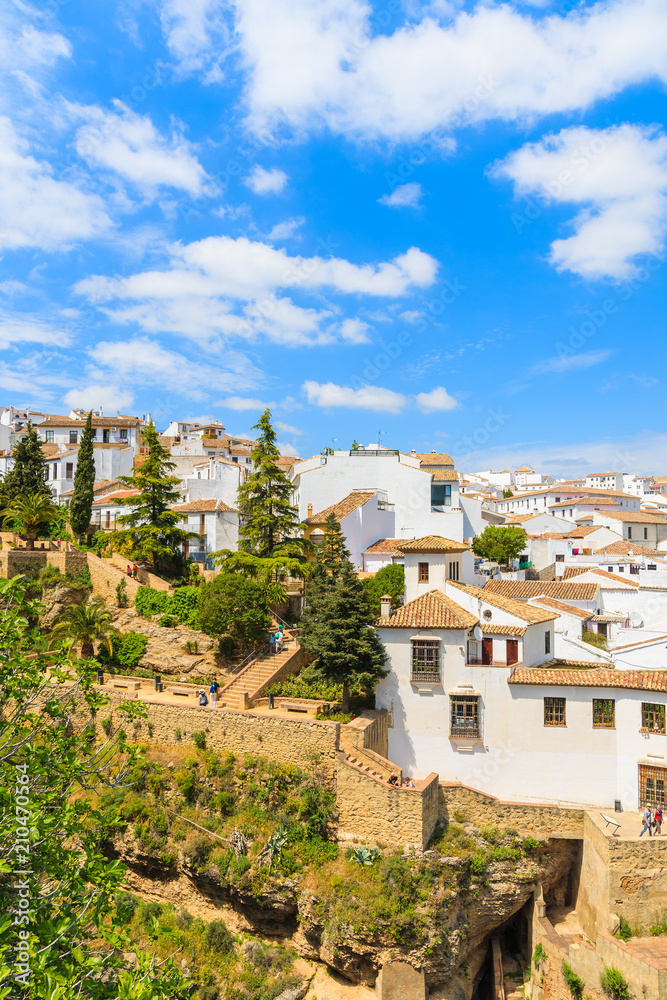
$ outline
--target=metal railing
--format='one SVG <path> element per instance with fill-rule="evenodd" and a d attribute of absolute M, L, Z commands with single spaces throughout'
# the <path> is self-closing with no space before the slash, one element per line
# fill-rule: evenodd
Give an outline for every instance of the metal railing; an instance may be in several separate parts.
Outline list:
<path fill-rule="evenodd" d="M 432 682 L 439 683 L 441 679 L 440 672 L 439 670 L 421 670 L 413 668 L 411 672 L 411 681 L 416 682 Z"/>

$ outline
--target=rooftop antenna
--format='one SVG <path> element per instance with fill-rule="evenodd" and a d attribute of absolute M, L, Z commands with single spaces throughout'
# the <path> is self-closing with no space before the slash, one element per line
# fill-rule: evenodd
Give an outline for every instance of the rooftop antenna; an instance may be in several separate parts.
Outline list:
<path fill-rule="evenodd" d="M 378 432 L 378 448 L 382 447 L 381 446 L 381 437 L 386 434 L 386 431 L 380 430 Z"/>

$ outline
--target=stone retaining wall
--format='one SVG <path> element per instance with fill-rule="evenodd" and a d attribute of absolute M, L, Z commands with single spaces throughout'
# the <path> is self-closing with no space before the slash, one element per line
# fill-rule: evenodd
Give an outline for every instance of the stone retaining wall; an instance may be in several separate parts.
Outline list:
<path fill-rule="evenodd" d="M 443 823 L 456 822 L 458 815 L 480 827 L 487 825 L 512 827 L 520 831 L 529 831 L 565 839 L 583 839 L 585 810 L 538 804 L 506 802 L 456 782 L 441 782 L 439 788 L 439 821 Z"/>
<path fill-rule="evenodd" d="M 139 568 L 137 574 L 137 580 L 140 585 L 147 586 L 160 591 L 172 592 L 173 588 L 162 578 L 146 570 Z M 133 561 L 113 552 L 111 558 L 105 561 L 114 566 L 122 572 L 127 579 L 127 564 L 134 565 Z"/>
<path fill-rule="evenodd" d="M 45 550 L 29 551 L 25 549 L 3 549 L 0 553 L 0 576 L 7 579 L 18 575 L 35 576 L 48 566 L 52 566 L 64 575 L 68 572 L 75 574 L 79 573 L 86 565 L 86 555 L 77 551 L 51 551 Z"/>

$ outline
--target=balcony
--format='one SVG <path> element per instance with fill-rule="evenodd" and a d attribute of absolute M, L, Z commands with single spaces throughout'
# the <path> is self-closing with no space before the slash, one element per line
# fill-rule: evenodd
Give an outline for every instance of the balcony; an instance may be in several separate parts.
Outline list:
<path fill-rule="evenodd" d="M 418 669 L 413 666 L 410 679 L 412 683 L 441 683 L 441 678 L 439 669 L 430 670 Z"/>
<path fill-rule="evenodd" d="M 469 719 L 461 719 L 451 723 L 450 737 L 454 738 L 473 739 L 477 739 L 481 738 L 481 733 L 479 724 L 477 720 Z"/>

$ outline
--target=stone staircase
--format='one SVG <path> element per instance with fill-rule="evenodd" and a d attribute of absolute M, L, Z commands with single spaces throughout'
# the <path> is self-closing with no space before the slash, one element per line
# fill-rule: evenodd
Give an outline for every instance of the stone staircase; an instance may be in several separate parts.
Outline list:
<path fill-rule="evenodd" d="M 261 689 L 267 687 L 274 677 L 300 649 L 298 642 L 293 638 L 288 638 L 286 633 L 284 645 L 280 653 L 265 655 L 253 660 L 227 683 L 221 690 L 218 696 L 218 707 L 240 709 L 248 707 L 246 695 L 249 699 L 252 695 L 258 696 Z"/>
<path fill-rule="evenodd" d="M 391 773 L 395 773 L 399 781 L 402 781 L 402 770 L 397 766 L 392 765 L 387 761 L 388 766 L 384 769 L 378 762 L 378 769 L 375 768 L 373 759 L 370 754 L 364 753 L 360 753 L 358 756 L 351 752 L 346 753 L 344 750 L 340 755 L 340 759 L 347 765 L 357 770 L 366 775 L 386 784 Z"/>

